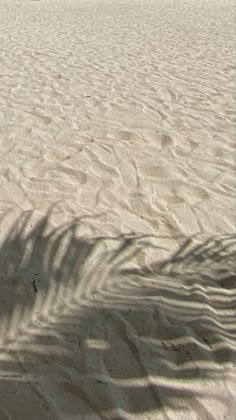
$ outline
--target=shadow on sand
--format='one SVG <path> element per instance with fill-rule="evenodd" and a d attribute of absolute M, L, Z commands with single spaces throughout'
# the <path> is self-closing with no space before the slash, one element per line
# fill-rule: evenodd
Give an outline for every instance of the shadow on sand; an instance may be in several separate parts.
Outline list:
<path fill-rule="evenodd" d="M 156 418 L 161 408 L 180 409 L 185 400 L 185 406 L 198 411 L 199 418 L 208 418 L 204 407 L 194 400 L 202 392 L 193 385 L 198 379 L 215 380 L 234 367 L 236 336 L 235 316 L 236 306 L 235 249 L 235 237 L 229 235 L 221 238 L 211 238 L 200 244 L 188 238 L 177 252 L 166 260 L 141 267 L 136 263 L 139 250 L 155 247 L 148 237 L 123 236 L 112 238 L 99 237 L 85 240 L 80 234 L 80 221 L 56 228 L 51 227 L 49 215 L 30 227 L 32 214 L 27 213 L 19 218 L 5 235 L 0 247 L 0 387 L 0 406 L 5 414 L 15 418 L 32 418 L 30 412 L 35 414 L 34 418 L 87 418 L 118 419 L 134 417 Z M 25 399 L 27 395 L 32 395 L 26 405 L 29 413 L 13 406 L 18 400 Z"/>

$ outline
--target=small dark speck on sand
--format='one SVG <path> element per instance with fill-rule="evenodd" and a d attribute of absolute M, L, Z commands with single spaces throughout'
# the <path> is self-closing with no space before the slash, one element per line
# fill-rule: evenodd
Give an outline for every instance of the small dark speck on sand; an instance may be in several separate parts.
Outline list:
<path fill-rule="evenodd" d="M 36 282 L 37 281 L 33 280 L 32 284 L 33 286 L 33 290 L 34 288 L 35 293 L 37 293 L 37 289 Z"/>
<path fill-rule="evenodd" d="M 100 380 L 96 380 L 96 382 L 102 384 L 106 384 L 104 382 Z"/>

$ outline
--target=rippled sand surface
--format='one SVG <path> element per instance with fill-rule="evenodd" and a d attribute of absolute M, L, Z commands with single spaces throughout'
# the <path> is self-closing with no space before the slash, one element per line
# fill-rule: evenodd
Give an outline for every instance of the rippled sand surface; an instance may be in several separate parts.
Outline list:
<path fill-rule="evenodd" d="M 235 415 L 236 290 L 234 261 L 235 251 L 235 126 L 235 8 L 234 0 L 102 0 L 8 0 L 0 0 L 0 384 L 0 419 L 191 419 L 233 419 Z"/>

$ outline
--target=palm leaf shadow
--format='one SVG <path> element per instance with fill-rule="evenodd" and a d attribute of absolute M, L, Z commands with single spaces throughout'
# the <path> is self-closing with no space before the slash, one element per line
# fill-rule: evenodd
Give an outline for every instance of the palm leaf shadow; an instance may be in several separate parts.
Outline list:
<path fill-rule="evenodd" d="M 50 214 L 33 224 L 31 213 L 27 213 L 19 218 L 7 232 L 0 248 L 0 338 L 1 370 L 0 381 L 9 386 L 20 383 L 26 387 L 35 404 L 41 402 L 42 416 L 53 418 L 66 418 L 73 415 L 84 417 L 92 414 L 97 418 L 124 418 L 129 414 L 135 415 L 156 412 L 163 406 L 179 406 L 178 400 L 190 400 L 200 392 L 189 385 L 199 378 L 216 380 L 223 365 L 225 373 L 232 368 L 235 357 L 236 330 L 234 325 L 236 294 L 236 288 L 234 260 L 235 254 L 235 236 L 229 235 L 219 238 L 211 238 L 202 243 L 196 243 L 189 237 L 176 253 L 166 260 L 155 262 L 148 266 L 139 267 L 136 258 L 140 249 L 154 248 L 150 237 L 130 235 L 115 238 L 101 237 L 86 239 L 79 234 L 81 222 L 77 221 L 55 228 L 50 223 Z M 178 387 L 180 381 L 185 381 L 187 386 Z"/>

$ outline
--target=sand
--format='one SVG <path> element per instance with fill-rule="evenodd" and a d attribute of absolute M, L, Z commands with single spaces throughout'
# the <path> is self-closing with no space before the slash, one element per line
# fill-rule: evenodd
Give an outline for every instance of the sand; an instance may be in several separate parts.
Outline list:
<path fill-rule="evenodd" d="M 133 419 L 230 420 L 236 417 L 236 346 L 235 219 L 235 6 L 233 0 L 38 0 L 0 0 L 0 420 L 15 419 Z"/>

